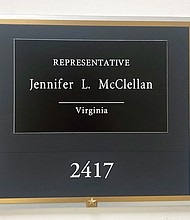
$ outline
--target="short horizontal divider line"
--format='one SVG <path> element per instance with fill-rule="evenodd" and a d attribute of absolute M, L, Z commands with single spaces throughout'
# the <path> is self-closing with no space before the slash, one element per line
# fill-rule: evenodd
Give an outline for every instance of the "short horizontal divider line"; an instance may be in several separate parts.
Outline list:
<path fill-rule="evenodd" d="M 60 101 L 60 102 L 57 103 L 61 104 L 123 104 L 126 102 L 65 102 Z"/>

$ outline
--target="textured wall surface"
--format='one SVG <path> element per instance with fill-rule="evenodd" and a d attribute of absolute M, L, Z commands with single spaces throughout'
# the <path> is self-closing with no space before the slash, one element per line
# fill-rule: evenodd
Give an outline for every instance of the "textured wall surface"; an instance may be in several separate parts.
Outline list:
<path fill-rule="evenodd" d="M 26 14 L 49 15 L 86 15 L 97 16 L 95 15 L 104 16 L 104 15 L 111 16 L 181 16 L 185 17 L 190 15 L 190 5 L 189 0 L 180 0 L 182 1 L 174 0 L 153 0 L 155 1 L 147 0 L 131 0 L 133 1 L 125 0 L 79 0 L 81 1 L 73 0 L 68 1 L 64 0 L 35 0 L 31 1 L 19 0 L 10 0 L 6 1 L 4 0 L 0 0 L 0 15 L 9 14 L 11 15 L 16 14 Z"/>

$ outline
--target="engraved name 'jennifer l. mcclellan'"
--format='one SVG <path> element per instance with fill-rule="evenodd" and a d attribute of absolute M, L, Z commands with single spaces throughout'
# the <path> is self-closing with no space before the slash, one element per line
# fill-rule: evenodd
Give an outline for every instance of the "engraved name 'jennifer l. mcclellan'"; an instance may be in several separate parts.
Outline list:
<path fill-rule="evenodd" d="M 100 90 L 152 90 L 153 88 L 153 82 L 151 81 L 144 81 L 139 78 L 133 78 L 129 80 L 126 78 L 119 78 L 115 80 L 105 79 L 98 79 L 98 85 L 97 89 Z M 58 79 L 56 78 L 55 77 L 53 81 L 37 81 L 31 78 L 30 80 L 30 84 L 29 91 L 36 90 L 72 90 L 74 85 L 74 82 L 72 81 L 64 81 L 63 77 Z M 81 89 L 83 89 L 85 84 L 85 79 L 81 79 L 82 81 L 81 86 L 82 84 Z"/>

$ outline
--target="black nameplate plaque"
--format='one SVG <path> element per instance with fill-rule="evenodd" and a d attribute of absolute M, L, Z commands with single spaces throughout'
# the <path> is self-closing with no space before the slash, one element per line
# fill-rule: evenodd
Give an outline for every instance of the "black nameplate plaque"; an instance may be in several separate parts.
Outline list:
<path fill-rule="evenodd" d="M 145 41 L 105 40 L 48 40 L 14 39 L 15 75 L 15 133 L 26 132 L 123 132 L 137 132 L 141 133 L 146 132 L 167 132 L 167 41 Z"/>
<path fill-rule="evenodd" d="M 54 202 L 61 198 L 95 197 L 97 198 L 139 196 L 146 200 L 147 196 L 163 196 L 181 199 L 189 199 L 190 191 L 189 172 L 190 174 L 189 158 L 189 23 L 159 23 L 159 27 L 155 22 L 137 22 L 130 26 L 128 22 L 88 22 L 81 24 L 57 25 L 56 21 L 48 25 L 45 21 L 36 21 L 34 25 L 13 23 L 6 21 L 0 27 L 0 56 L 0 158 L 0 202 L 6 202 L 2 199 L 15 198 L 19 199 L 30 198 L 34 202 L 38 198 L 48 198 Z"/>

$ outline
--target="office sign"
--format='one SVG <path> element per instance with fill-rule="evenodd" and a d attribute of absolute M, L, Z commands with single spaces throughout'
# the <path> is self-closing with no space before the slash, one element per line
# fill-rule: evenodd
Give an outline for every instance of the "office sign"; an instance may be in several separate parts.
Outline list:
<path fill-rule="evenodd" d="M 168 200 L 189 199 L 189 170 L 189 27 L 189 23 L 172 23 L 136 22 L 132 23 L 124 22 L 84 22 L 68 23 L 64 21 L 58 25 L 55 21 L 30 21 L 2 21 L 0 27 L 0 41 L 1 49 L 0 74 L 1 78 L 0 85 L 0 173 L 1 177 L 0 186 L 0 202 L 44 202 L 83 201 L 87 198 L 91 198 L 90 203 L 94 201 L 126 201 L 132 199 L 156 200 L 160 198 Z"/>
<path fill-rule="evenodd" d="M 141 41 L 117 40 L 99 40 L 77 39 L 73 40 L 55 39 L 14 39 L 15 85 L 15 133 L 58 132 L 120 132 L 124 133 L 137 132 L 141 133 L 148 132 L 167 132 L 167 99 L 168 84 L 167 59 L 167 41 L 155 41 L 145 40 Z"/>

